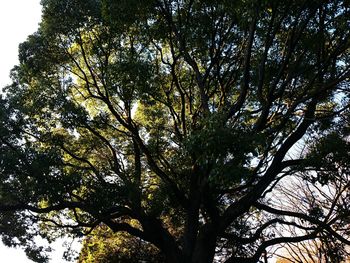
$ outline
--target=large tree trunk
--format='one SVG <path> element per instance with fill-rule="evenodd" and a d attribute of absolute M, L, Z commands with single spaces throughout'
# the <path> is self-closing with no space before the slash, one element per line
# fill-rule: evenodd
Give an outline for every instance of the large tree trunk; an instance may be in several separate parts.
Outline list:
<path fill-rule="evenodd" d="M 214 258 L 215 252 L 216 242 L 217 236 L 217 232 L 214 225 L 210 223 L 203 226 L 200 231 L 197 240 L 192 256 L 191 263 L 212 263 Z"/>
<path fill-rule="evenodd" d="M 161 221 L 153 218 L 145 217 L 141 222 L 144 230 L 148 237 L 148 240 L 161 250 L 165 257 L 167 263 L 179 263 L 185 262 L 184 257 L 182 252 L 176 243 L 175 239 L 171 235 L 162 225 Z"/>

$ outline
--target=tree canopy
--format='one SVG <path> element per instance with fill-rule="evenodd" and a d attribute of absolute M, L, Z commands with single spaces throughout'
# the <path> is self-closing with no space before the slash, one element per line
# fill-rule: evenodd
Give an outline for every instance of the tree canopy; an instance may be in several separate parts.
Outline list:
<path fill-rule="evenodd" d="M 279 253 L 279 248 L 310 241 L 324 244 L 319 252 L 339 263 L 346 255 L 346 245 L 350 245 L 349 117 L 350 37 L 350 1 L 289 0 L 189 1 L 179 0 L 42 0 L 43 14 L 39 29 L 18 47 L 20 63 L 11 72 L 13 83 L 5 89 L 0 108 L 0 232 L 6 244 L 24 246 L 29 256 L 39 262 L 47 261 L 44 248 L 35 246 L 35 236 L 39 234 L 50 240 L 65 234 L 80 237 L 94 233 L 119 236 L 119 240 L 133 244 L 138 240 L 144 244 L 143 254 L 145 258 L 159 257 L 168 263 L 183 262 L 195 263 L 214 262 L 257 262 Z"/>

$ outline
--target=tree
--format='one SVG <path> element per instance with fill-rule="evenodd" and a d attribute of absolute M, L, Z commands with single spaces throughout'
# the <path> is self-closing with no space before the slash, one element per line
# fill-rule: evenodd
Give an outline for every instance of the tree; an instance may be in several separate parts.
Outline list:
<path fill-rule="evenodd" d="M 151 263 L 160 263 L 164 262 L 164 259 L 158 250 L 153 246 L 144 242 L 141 239 L 133 237 L 126 233 L 114 233 L 104 225 L 95 229 L 93 235 L 87 236 L 84 241 L 82 250 L 81 250 L 78 262 L 81 263 L 92 263 L 96 262 L 103 263 L 115 262 L 136 263 L 140 262 Z"/>
<path fill-rule="evenodd" d="M 29 255 L 39 261 L 45 261 L 44 249 L 35 247 L 33 239 L 37 233 L 51 240 L 64 233 L 81 236 L 99 228 L 118 233 L 123 232 L 159 249 L 166 262 L 255 262 L 269 258 L 279 245 L 328 238 L 333 242 L 349 245 L 349 204 L 349 85 L 350 9 L 348 1 L 266 1 L 262 0 L 220 1 L 147 0 L 143 1 L 77 0 L 42 0 L 43 16 L 39 29 L 19 46 L 20 64 L 12 70 L 13 84 L 6 88 L 6 95 L 2 98 L 0 138 L 1 174 L 0 191 L 1 233 L 7 244 L 27 246 Z M 300 181 L 298 193 L 309 193 L 300 199 L 285 184 Z M 314 189 L 318 189 L 323 198 L 313 196 Z"/>

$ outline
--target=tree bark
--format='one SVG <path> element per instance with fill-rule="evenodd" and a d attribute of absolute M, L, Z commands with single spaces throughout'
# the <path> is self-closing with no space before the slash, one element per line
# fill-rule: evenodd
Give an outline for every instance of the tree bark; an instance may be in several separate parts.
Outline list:
<path fill-rule="evenodd" d="M 207 223 L 209 224 L 204 225 L 199 232 L 197 240 L 192 257 L 191 263 L 212 263 L 215 255 L 216 240 L 217 238 L 217 232 L 215 226 L 211 223 Z"/>

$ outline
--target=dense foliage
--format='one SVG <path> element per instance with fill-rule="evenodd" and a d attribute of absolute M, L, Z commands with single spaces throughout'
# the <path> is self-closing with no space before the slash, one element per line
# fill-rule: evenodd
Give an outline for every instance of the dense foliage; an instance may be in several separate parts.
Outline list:
<path fill-rule="evenodd" d="M 85 238 L 79 258 L 78 263 L 107 263 L 114 262 L 137 263 L 141 262 L 146 263 L 161 263 L 165 261 L 158 249 L 148 243 L 144 242 L 139 238 L 133 237 L 124 232 L 113 233 L 110 229 L 105 226 L 96 228 L 92 234 Z"/>
<path fill-rule="evenodd" d="M 304 254 L 299 246 L 310 241 L 320 244 L 318 252 L 337 263 L 346 257 L 346 247 L 349 243 L 350 195 L 349 166 L 350 144 L 349 140 L 350 4 L 347 0 L 321 1 L 242 0 L 238 1 L 132 0 L 42 0 L 43 14 L 39 29 L 19 46 L 20 64 L 11 71 L 13 84 L 7 87 L 0 106 L 0 232 L 6 244 L 25 246 L 29 256 L 38 261 L 45 261 L 44 248 L 36 247 L 34 238 L 38 234 L 51 240 L 66 233 L 79 237 L 90 233 L 81 256 L 95 244 L 99 235 L 107 242 L 113 235 L 117 244 L 115 257 L 124 262 L 140 251 L 146 261 L 155 256 L 167 262 L 258 262 L 293 247 L 296 254 Z M 131 251 L 122 247 L 135 247 L 139 241 L 143 249 Z M 103 251 L 102 243 L 95 249 Z"/>

